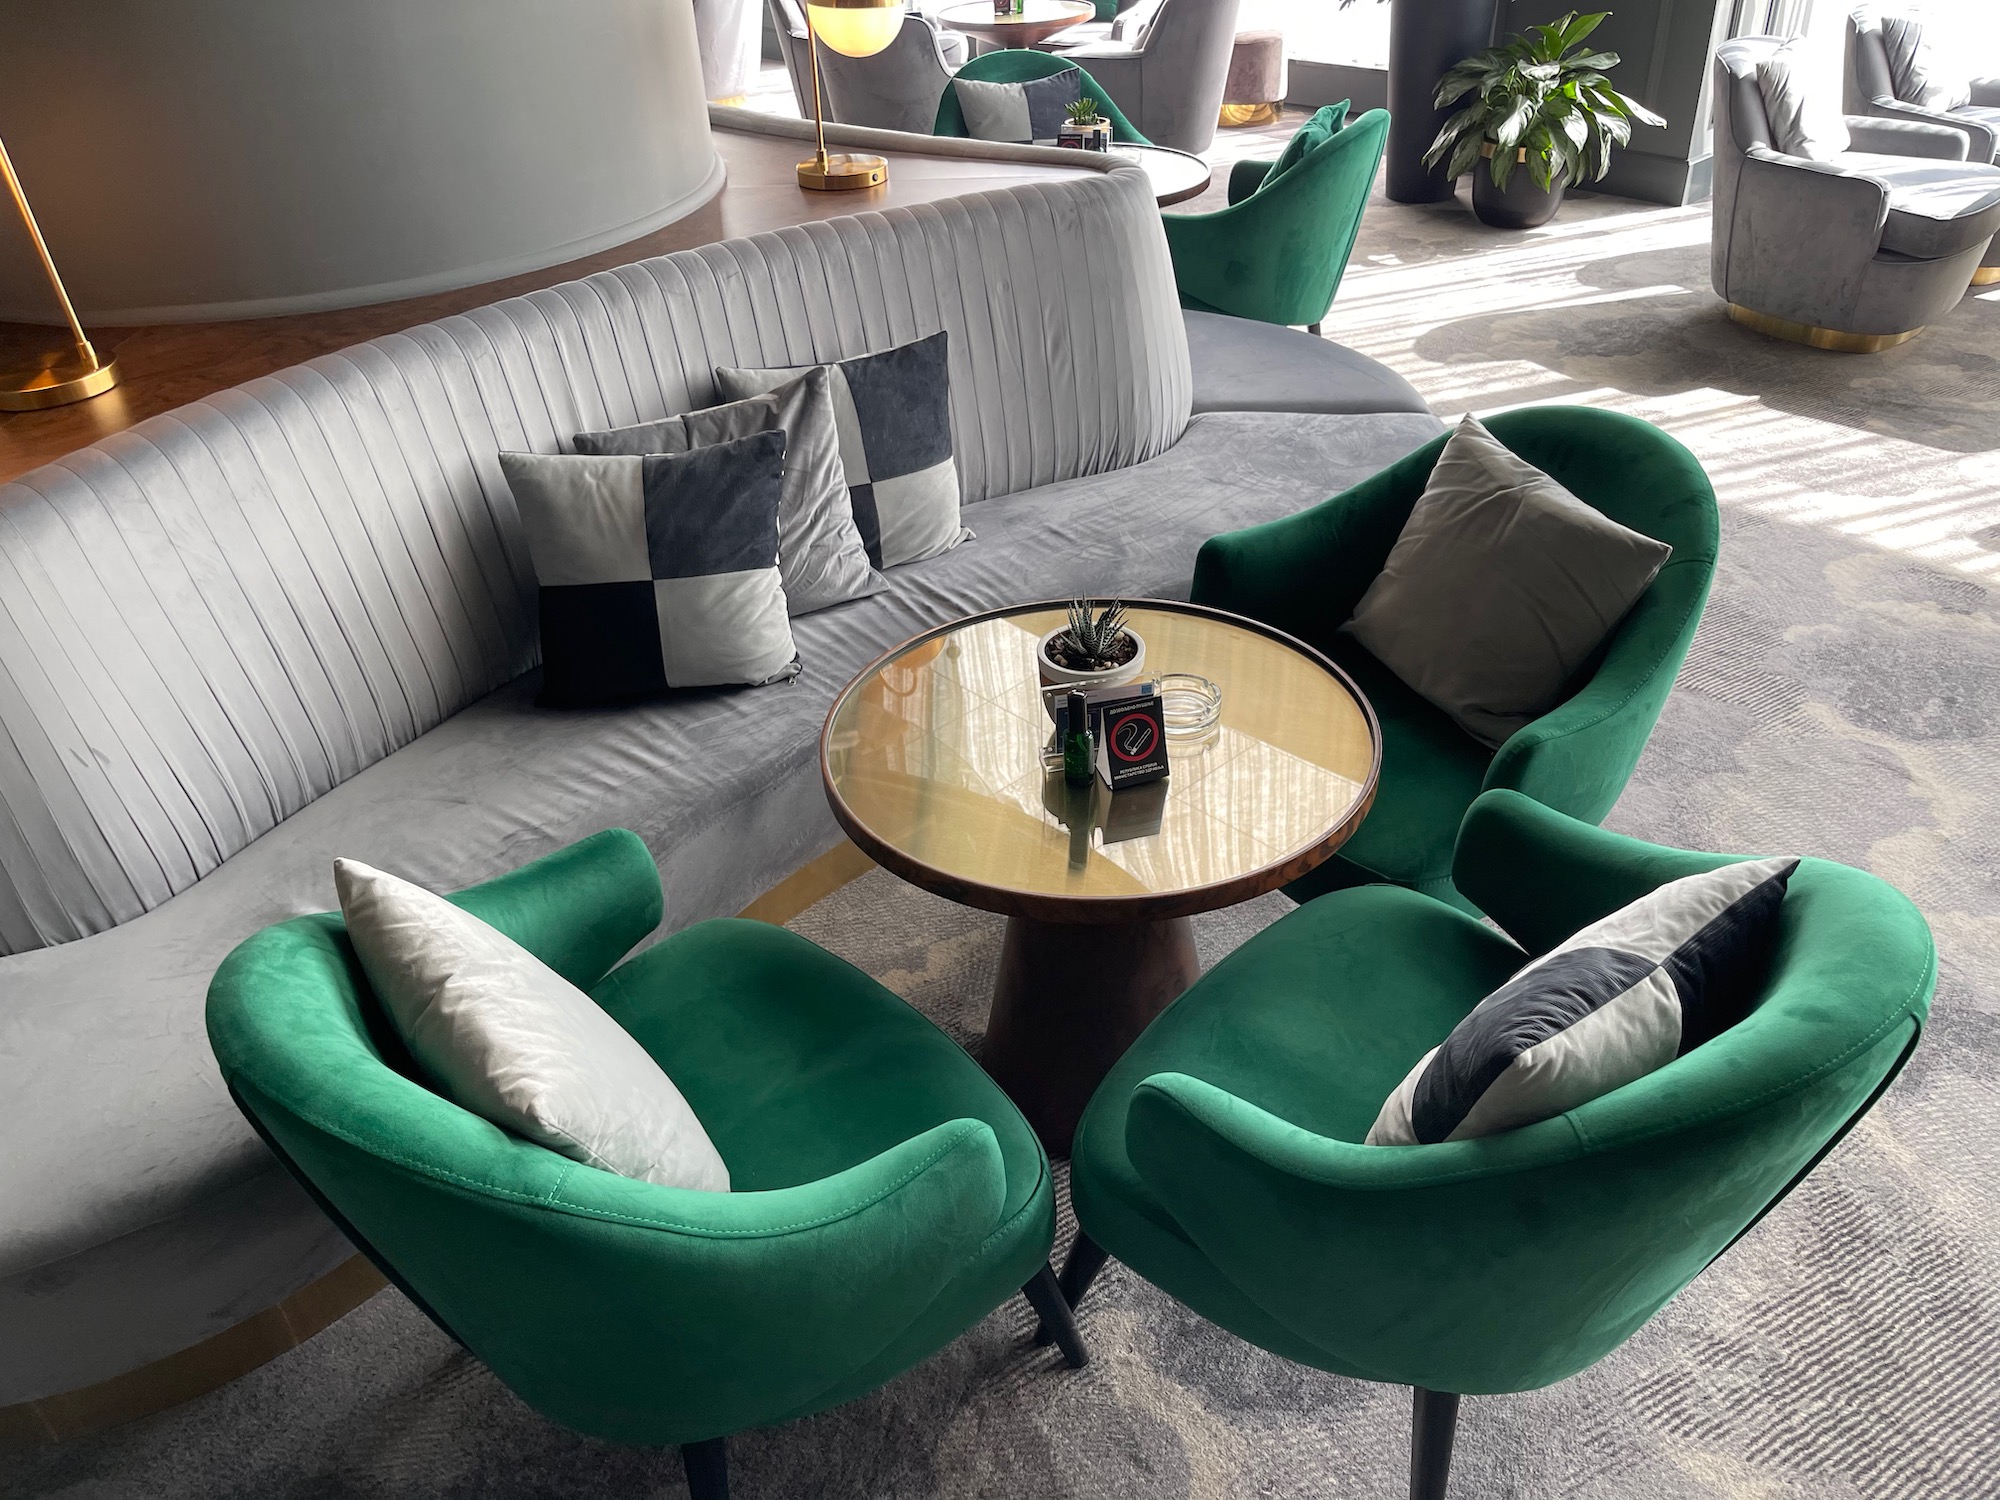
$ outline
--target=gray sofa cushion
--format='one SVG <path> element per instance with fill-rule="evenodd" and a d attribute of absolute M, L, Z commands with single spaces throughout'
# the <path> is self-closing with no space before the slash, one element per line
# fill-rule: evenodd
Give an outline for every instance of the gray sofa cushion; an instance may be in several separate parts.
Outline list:
<path fill-rule="evenodd" d="M 304 807 L 201 880 L 144 915 L 91 938 L 5 958 L 11 1057 L 37 1062 L 0 1079 L 0 1202 L 29 1206 L 0 1220 L 0 1405 L 76 1386 L 174 1351 L 277 1300 L 353 1253 L 251 1134 L 222 1089 L 202 1028 L 207 978 L 234 943 L 265 925 L 334 904 L 329 862 L 347 853 L 441 891 L 481 881 L 608 825 L 635 829 L 659 859 L 670 928 L 734 911 L 837 840 L 817 771 L 817 737 L 834 694 L 868 661 L 895 642 L 950 617 L 1031 597 L 1185 595 L 1198 546 L 1211 534 L 1291 513 L 1336 493 L 1432 438 L 1441 425 L 1428 415 L 1313 416 L 1234 413 L 1195 418 L 1178 444 L 1150 462 L 989 501 L 978 510 L 978 540 L 895 572 L 886 591 L 793 622 L 806 669 L 792 686 L 758 692 L 698 692 L 624 709 L 556 712 L 536 709 L 537 673 L 493 691 Z"/>
<path fill-rule="evenodd" d="M 853 512 L 840 451 L 840 432 L 834 411 L 833 367 L 817 366 L 785 385 L 749 398 L 624 428 L 574 434 L 575 451 L 585 455 L 675 454 L 764 431 L 783 431 L 785 441 L 783 487 L 779 513 L 780 566 L 789 611 L 796 616 L 874 592 L 882 583 L 872 570 Z"/>
<path fill-rule="evenodd" d="M 1831 161 L 1851 145 L 1845 119 L 1836 100 L 1811 88 L 1809 61 L 1802 42 L 1789 42 L 1758 64 L 1756 78 L 1774 147 L 1782 153 L 1817 161 Z"/>
<path fill-rule="evenodd" d="M 1938 259 L 1990 240 L 2000 228 L 2000 168 L 1971 163 L 1847 152 L 1836 157 L 1832 163 L 1844 171 L 1883 183 L 1889 191 L 1889 209 L 1880 240 L 1880 248 L 1917 259 Z"/>
<path fill-rule="evenodd" d="M 1430 409 L 1414 387 L 1388 367 L 1330 340 L 1281 326 L 1204 311 L 1184 310 L 1194 388 L 1193 409 L 1197 412 L 1248 411 L 1340 413 L 1406 412 L 1428 414 Z"/>

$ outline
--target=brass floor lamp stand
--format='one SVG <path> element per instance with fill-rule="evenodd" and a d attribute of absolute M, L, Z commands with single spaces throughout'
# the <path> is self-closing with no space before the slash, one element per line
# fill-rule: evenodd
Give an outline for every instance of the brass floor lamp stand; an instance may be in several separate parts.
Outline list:
<path fill-rule="evenodd" d="M 824 113 L 822 105 L 817 33 L 808 23 L 808 43 L 811 60 L 817 150 L 814 158 L 798 163 L 796 170 L 799 187 L 807 189 L 829 191 L 857 190 L 881 185 L 886 181 L 888 164 L 884 157 L 857 153 L 827 153 L 824 135 Z"/>
<path fill-rule="evenodd" d="M 74 347 L 47 355 L 28 369 L 0 370 L 0 411 L 23 411 L 43 409 L 80 401 L 107 391 L 119 382 L 115 360 L 101 360 L 83 331 L 4 146 L 0 142 L 0 170 L 70 329 Z"/>

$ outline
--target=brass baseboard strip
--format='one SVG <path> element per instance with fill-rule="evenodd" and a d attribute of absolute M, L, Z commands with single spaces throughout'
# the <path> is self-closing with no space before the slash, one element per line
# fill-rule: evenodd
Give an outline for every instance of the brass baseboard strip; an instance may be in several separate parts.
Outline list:
<path fill-rule="evenodd" d="M 1976 269 L 1971 279 L 1971 285 L 1978 286 L 2000 284 L 2000 264 L 1994 265 L 1982 265 Z"/>
<path fill-rule="evenodd" d="M 380 1291 L 387 1284 L 372 1264 L 359 1254 L 276 1305 L 190 1347 L 130 1371 L 78 1389 L 0 1408 L 0 1451 L 15 1451 L 74 1438 L 139 1419 L 209 1392 L 301 1344 Z"/>
<path fill-rule="evenodd" d="M 186 1349 L 93 1385 L 0 1408 L 0 1452 L 16 1451 L 83 1436 L 150 1415 L 212 1391 L 308 1340 L 381 1290 L 387 1284 L 371 1263 L 358 1255 L 280 1303 Z M 872 860 L 845 838 L 836 847 L 783 879 L 744 908 L 740 916 L 781 925 L 874 866 Z"/>
<path fill-rule="evenodd" d="M 739 913 L 740 917 L 782 925 L 798 915 L 827 895 L 842 887 L 874 867 L 874 862 L 850 840 L 843 838 L 836 847 L 805 865 L 755 899 Z"/>
<path fill-rule="evenodd" d="M 1862 335 L 1791 321 L 1755 311 L 1732 303 L 1727 309 L 1732 320 L 1761 334 L 1834 352 L 1853 353 L 1874 353 L 1902 344 L 1925 330 L 1921 327 L 1896 334 L 1878 335 Z"/>

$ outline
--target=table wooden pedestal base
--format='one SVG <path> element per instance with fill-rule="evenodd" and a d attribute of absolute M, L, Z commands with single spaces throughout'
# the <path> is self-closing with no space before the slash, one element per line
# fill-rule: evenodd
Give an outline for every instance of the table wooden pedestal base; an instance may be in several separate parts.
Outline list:
<path fill-rule="evenodd" d="M 1007 925 L 993 1004 L 981 1056 L 983 1066 L 1017 1104 L 1051 1155 L 1067 1155 L 1077 1124 L 1095 1088 L 1152 1020 L 1200 975 L 1190 921 L 1186 918 L 1113 925 L 1047 923 L 1014 916 Z"/>

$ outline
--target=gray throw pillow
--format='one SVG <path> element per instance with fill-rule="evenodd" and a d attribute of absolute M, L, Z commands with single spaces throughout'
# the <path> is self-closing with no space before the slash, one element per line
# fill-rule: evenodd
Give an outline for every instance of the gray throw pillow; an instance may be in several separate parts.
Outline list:
<path fill-rule="evenodd" d="M 520 514 L 538 581 L 545 704 L 579 706 L 655 695 L 669 688 L 764 683 L 794 678 L 800 670 L 778 567 L 778 515 L 785 434 L 768 432 L 671 456 L 498 455 Z"/>
<path fill-rule="evenodd" d="M 1834 91 L 1813 87 L 1810 56 L 1799 42 L 1789 42 L 1758 63 L 1757 82 L 1776 149 L 1783 154 L 1828 163 L 1850 149 L 1851 137 Z"/>
<path fill-rule="evenodd" d="M 1368 1145 L 1433 1144 L 1485 1136 L 1556 1117 L 1646 1075 L 1721 1033 L 1747 1015 L 1767 972 L 1795 859 L 1775 858 L 1738 863 L 1668 883 L 1577 933 L 1521 970 L 1468 1014 L 1441 1044 L 1418 1062 L 1385 1102 L 1366 1139 Z"/>
<path fill-rule="evenodd" d="M 940 332 L 901 346 L 819 367 L 831 371 L 834 413 L 853 518 L 870 561 L 880 569 L 937 556 L 972 536 L 960 522 L 960 490 L 953 454 L 947 333 Z M 772 369 L 717 368 L 714 375 L 721 393 L 732 400 L 752 397 L 795 380 L 809 366 Z"/>
<path fill-rule="evenodd" d="M 1505 447 L 1469 414 L 1448 441 L 1384 566 L 1343 628 L 1408 686 L 1444 711 L 1476 739 L 1494 747 L 1557 704 L 1572 678 L 1646 590 L 1670 554 L 1670 547 L 1608 518 Z"/>
<path fill-rule="evenodd" d="M 697 1190 L 728 1191 L 729 1171 L 682 1094 L 647 1052 L 596 1002 L 506 935 L 438 895 L 357 861 L 340 858 L 333 871 L 350 941 L 373 990 L 417 1063 L 448 1099 L 491 1123 L 578 1161 L 632 1178 Z"/>
<path fill-rule="evenodd" d="M 1020 144 L 1053 144 L 1057 139 L 1068 108 L 1081 97 L 1081 73 L 1072 66 L 1042 78 L 1013 83 L 984 82 L 961 78 L 952 81 L 969 136 L 982 140 Z"/>
<path fill-rule="evenodd" d="M 816 366 L 797 379 L 765 394 L 633 426 L 574 435 L 575 452 L 587 455 L 677 454 L 766 431 L 781 431 L 786 442 L 779 509 L 779 566 L 789 611 L 794 617 L 879 592 L 886 584 L 872 568 L 855 522 L 841 460 L 830 369 Z"/>

